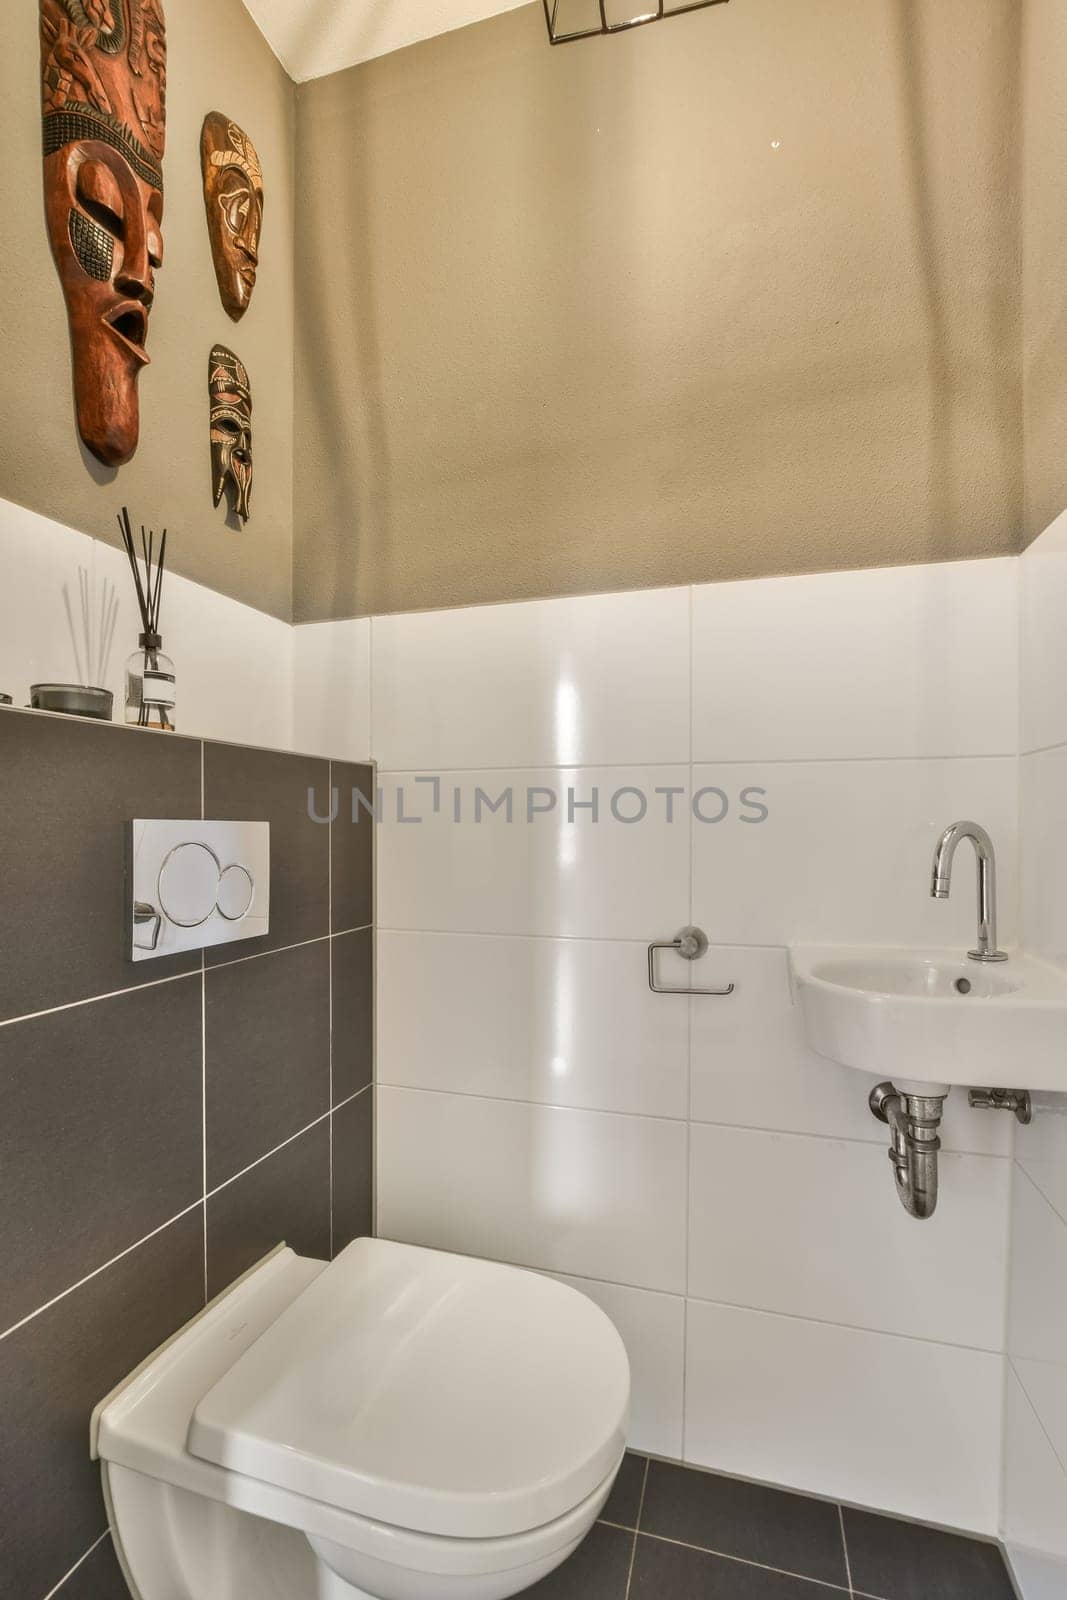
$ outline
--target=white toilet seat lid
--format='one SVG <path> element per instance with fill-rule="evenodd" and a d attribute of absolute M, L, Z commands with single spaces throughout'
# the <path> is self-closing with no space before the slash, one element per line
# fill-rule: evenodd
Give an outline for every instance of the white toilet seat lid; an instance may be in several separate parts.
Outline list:
<path fill-rule="evenodd" d="M 631 1380 L 626 1353 L 614 1326 L 593 1302 L 563 1284 L 514 1268 L 367 1238 L 348 1247 L 243 1355 L 196 1407 L 189 1432 L 189 1452 L 232 1471 L 406 1530 L 465 1538 L 503 1537 L 524 1532 L 565 1515 L 605 1482 L 625 1447 Z"/>

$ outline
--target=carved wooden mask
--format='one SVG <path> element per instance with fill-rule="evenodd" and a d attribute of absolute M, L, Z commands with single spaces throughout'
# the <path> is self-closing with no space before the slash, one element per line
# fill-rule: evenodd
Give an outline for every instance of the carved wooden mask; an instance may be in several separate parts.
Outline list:
<path fill-rule="evenodd" d="M 237 356 L 226 347 L 217 344 L 211 352 L 209 374 L 212 470 L 214 503 L 217 508 L 227 489 L 234 513 L 245 523 L 249 518 L 253 470 L 252 445 L 252 401 L 247 370 Z"/>
<path fill-rule="evenodd" d="M 165 24 L 160 0 L 40 0 L 45 208 L 52 250 L 69 312 L 77 425 L 85 445 L 105 464 L 118 467 L 132 458 L 139 438 L 138 376 L 149 359 L 145 348 L 157 269 L 162 265 L 163 159 L 165 144 L 166 64 Z"/>
<path fill-rule="evenodd" d="M 247 310 L 256 283 L 263 216 L 264 188 L 258 155 L 250 139 L 235 123 L 217 111 L 207 115 L 202 130 L 201 149 L 204 191 L 213 260 L 223 306 L 234 321 L 239 321 Z"/>

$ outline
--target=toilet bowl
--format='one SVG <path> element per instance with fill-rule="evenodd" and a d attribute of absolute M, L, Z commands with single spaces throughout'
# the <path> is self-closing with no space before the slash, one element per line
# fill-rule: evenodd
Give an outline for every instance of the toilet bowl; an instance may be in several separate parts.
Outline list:
<path fill-rule="evenodd" d="M 608 1496 L 625 1450 L 631 1380 L 625 1350 L 611 1322 L 590 1300 L 564 1285 L 519 1269 L 367 1238 L 351 1245 L 328 1267 L 282 1247 L 218 1299 L 96 1407 L 90 1445 L 99 1460 L 116 1552 L 135 1600 L 502 1600 L 531 1586 L 566 1559 L 589 1530 Z"/>

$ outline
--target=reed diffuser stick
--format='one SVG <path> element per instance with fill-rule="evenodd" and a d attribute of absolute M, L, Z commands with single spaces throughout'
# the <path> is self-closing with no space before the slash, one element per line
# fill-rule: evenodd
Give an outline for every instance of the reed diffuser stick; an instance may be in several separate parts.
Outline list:
<path fill-rule="evenodd" d="M 73 603 L 70 585 L 63 584 L 63 598 L 68 622 L 78 681 L 81 686 L 102 689 L 106 688 L 119 605 L 116 587 L 105 578 L 97 584 L 86 568 L 78 567 L 79 593 L 77 614 Z"/>
<path fill-rule="evenodd" d="M 128 510 L 124 506 L 117 519 L 134 581 L 143 630 L 141 644 L 145 654 L 146 667 L 157 673 L 159 669 L 158 659 L 162 642 L 159 632 L 162 585 L 167 544 L 167 529 L 163 530 L 157 556 L 154 532 L 141 527 L 140 542 L 140 556 L 144 570 L 142 575 Z M 139 726 L 149 725 L 149 708 L 142 696 L 138 717 Z M 169 730 L 173 726 L 165 706 L 159 705 L 157 709 L 162 727 Z"/>

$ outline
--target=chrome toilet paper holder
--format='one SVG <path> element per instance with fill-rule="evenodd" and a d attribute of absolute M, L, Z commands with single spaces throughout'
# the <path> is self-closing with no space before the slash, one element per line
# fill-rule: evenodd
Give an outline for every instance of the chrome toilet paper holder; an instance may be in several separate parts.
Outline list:
<path fill-rule="evenodd" d="M 650 990 L 655 994 L 727 997 L 735 992 L 736 985 L 731 982 L 727 987 L 698 989 L 663 986 L 657 982 L 656 969 L 656 959 L 658 951 L 672 951 L 691 963 L 707 954 L 709 946 L 707 935 L 699 927 L 687 926 L 678 933 L 673 940 L 653 942 L 648 947 L 648 981 Z"/>

